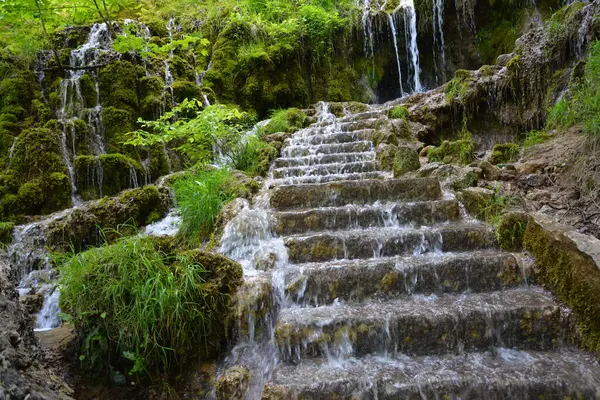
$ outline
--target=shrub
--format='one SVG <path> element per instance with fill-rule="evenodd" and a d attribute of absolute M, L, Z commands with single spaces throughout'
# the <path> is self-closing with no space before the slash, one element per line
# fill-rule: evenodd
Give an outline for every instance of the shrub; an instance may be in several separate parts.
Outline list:
<path fill-rule="evenodd" d="M 80 360 L 84 366 L 105 371 L 127 367 L 130 374 L 147 373 L 152 376 L 171 372 L 193 358 L 215 357 L 222 347 L 226 329 L 226 318 L 229 308 L 230 296 L 241 283 L 242 271 L 238 264 L 221 256 L 195 251 L 175 253 L 175 244 L 170 240 L 137 236 L 120 240 L 113 245 L 93 249 L 59 261 L 61 276 L 61 308 L 76 327 L 81 346 Z"/>
<path fill-rule="evenodd" d="M 15 225 L 11 222 L 0 222 L 0 247 L 8 245 L 12 242 L 13 230 Z"/>
<path fill-rule="evenodd" d="M 187 175 L 174 183 L 176 201 L 181 210 L 182 219 L 181 234 L 192 243 L 196 243 L 205 239 L 212 233 L 217 216 L 224 204 L 234 198 L 233 179 L 232 173 L 225 169 L 209 171 L 201 171 Z"/>

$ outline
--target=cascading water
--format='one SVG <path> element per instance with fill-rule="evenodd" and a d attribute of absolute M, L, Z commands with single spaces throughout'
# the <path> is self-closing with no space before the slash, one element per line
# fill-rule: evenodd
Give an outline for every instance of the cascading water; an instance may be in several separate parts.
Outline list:
<path fill-rule="evenodd" d="M 432 20 L 433 26 L 433 39 L 434 43 L 433 48 L 434 62 L 437 73 L 436 76 L 436 80 L 439 84 L 439 78 L 438 76 L 441 71 L 442 80 L 445 80 L 446 61 L 445 44 L 443 20 L 444 18 L 444 0 L 432 0 L 433 4 L 433 16 Z M 438 64 L 436 48 L 439 48 L 441 61 L 441 69 Z"/>
<path fill-rule="evenodd" d="M 10 148 L 9 152 L 9 156 L 7 165 L 6 170 L 10 169 L 12 162 L 12 161 L 14 154 L 14 150 L 18 139 L 17 135 L 15 138 L 14 136 L 13 142 Z"/>
<path fill-rule="evenodd" d="M 106 23 L 93 25 L 86 43 L 76 49 L 71 51 L 69 65 L 66 69 L 67 77 L 60 82 L 59 95 L 61 99 L 61 107 L 58 113 L 58 117 L 63 126 L 63 130 L 60 140 L 62 156 L 68 170 L 73 192 L 73 203 L 77 206 L 81 201 L 77 194 L 76 179 L 72 161 L 76 156 L 76 147 L 74 129 L 73 125 L 76 120 L 81 120 L 87 117 L 87 127 L 89 135 L 89 151 L 95 155 L 105 154 L 104 139 L 104 128 L 101 115 L 102 111 L 96 69 L 102 56 L 111 51 L 112 39 Z M 81 79 L 89 70 L 94 81 L 96 105 L 87 109 L 81 87 Z M 72 144 L 70 151 L 67 143 L 70 135 Z"/>
<path fill-rule="evenodd" d="M 415 7 L 413 0 L 401 0 L 400 7 L 404 10 L 404 14 L 405 36 L 407 36 L 406 46 L 409 58 L 411 61 L 411 70 L 413 77 L 413 91 L 418 92 L 422 92 L 422 87 L 420 79 L 420 73 L 419 52 L 417 42 L 417 34 L 418 36 Z"/>
<path fill-rule="evenodd" d="M 398 48 L 397 35 L 395 23 L 395 14 L 388 14 L 389 23 L 393 39 L 394 46 L 396 58 L 398 73 L 399 84 L 401 96 L 403 96 L 404 92 L 402 84 L 402 78 L 401 65 L 399 53 Z"/>

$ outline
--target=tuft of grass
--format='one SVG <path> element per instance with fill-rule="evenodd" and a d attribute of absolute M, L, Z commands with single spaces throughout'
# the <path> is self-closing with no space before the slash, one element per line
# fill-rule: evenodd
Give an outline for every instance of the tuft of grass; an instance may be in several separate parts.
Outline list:
<path fill-rule="evenodd" d="M 389 117 L 392 119 L 401 119 L 405 121 L 409 120 L 408 119 L 409 113 L 407 107 L 398 105 L 396 105 L 391 109 L 389 113 Z"/>
<path fill-rule="evenodd" d="M 292 133 L 307 126 L 308 122 L 308 118 L 304 112 L 296 108 L 292 108 L 288 109 L 284 109 L 276 110 L 271 113 L 269 122 L 262 128 L 261 132 L 263 135 L 267 135 L 282 132 Z"/>
<path fill-rule="evenodd" d="M 192 358 L 215 356 L 215 350 L 220 349 L 225 335 L 225 317 L 228 313 L 230 296 L 241 282 L 242 276 L 241 267 L 236 263 L 223 257 L 198 251 L 176 252 L 173 240 L 137 236 L 122 239 L 115 243 L 58 259 L 61 289 L 60 305 L 66 316 L 75 326 L 80 340 L 80 360 L 83 366 L 98 372 L 128 369 L 129 375 L 146 374 L 152 376 L 172 372 Z"/>
<path fill-rule="evenodd" d="M 175 182 L 174 187 L 176 203 L 181 210 L 182 224 L 180 232 L 182 236 L 192 243 L 199 243 L 208 238 L 214 229 L 215 223 L 219 212 L 224 205 L 235 197 L 235 180 L 231 172 L 227 168 L 209 171 L 200 171 L 188 174 Z"/>
<path fill-rule="evenodd" d="M 229 156 L 230 160 L 229 164 L 232 168 L 245 172 L 252 176 L 263 175 L 267 172 L 271 161 L 276 157 L 278 153 L 276 149 L 272 146 L 258 137 L 258 135 L 251 135 L 246 137 L 231 149 Z"/>
<path fill-rule="evenodd" d="M 600 41 L 595 41 L 590 47 L 590 52 L 586 62 L 585 71 L 583 77 L 572 83 L 569 96 L 562 99 L 549 110 L 548 121 L 547 128 L 567 128 L 581 122 L 583 128 L 583 132 L 592 136 L 600 136 Z"/>
<path fill-rule="evenodd" d="M 11 244 L 13 237 L 13 232 L 15 224 L 11 222 L 0 222 L 0 248 L 4 247 L 2 246 L 7 246 Z"/>
<path fill-rule="evenodd" d="M 523 147 L 526 148 L 539 144 L 543 143 L 549 139 L 550 135 L 546 132 L 542 130 L 532 130 L 526 134 L 526 136 L 522 144 Z"/>

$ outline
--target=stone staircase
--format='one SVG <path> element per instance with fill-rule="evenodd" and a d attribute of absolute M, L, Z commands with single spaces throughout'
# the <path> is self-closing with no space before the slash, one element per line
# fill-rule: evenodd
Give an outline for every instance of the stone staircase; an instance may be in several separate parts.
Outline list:
<path fill-rule="evenodd" d="M 436 179 L 393 179 L 379 168 L 371 139 L 378 119 L 386 112 L 376 110 L 339 119 L 324 111 L 318 123 L 293 135 L 274 166 L 270 204 L 276 220 L 276 230 L 287 246 L 290 260 L 284 271 L 286 302 L 282 307 L 274 330 L 280 361 L 263 393 L 263 399 L 590 399 L 600 398 L 600 368 L 594 357 L 563 344 L 570 325 L 570 314 L 545 291 L 529 284 L 514 255 L 499 250 L 489 226 L 463 217 L 456 199 L 443 193 Z"/>

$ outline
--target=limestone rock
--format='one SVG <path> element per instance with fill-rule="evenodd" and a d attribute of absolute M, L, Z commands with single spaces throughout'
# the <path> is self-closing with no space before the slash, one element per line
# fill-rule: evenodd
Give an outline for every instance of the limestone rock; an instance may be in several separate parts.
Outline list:
<path fill-rule="evenodd" d="M 500 169 L 491 163 L 487 161 L 483 161 L 479 163 L 479 168 L 481 168 L 483 172 L 483 178 L 489 181 L 494 181 L 499 180 L 500 176 Z"/>
<path fill-rule="evenodd" d="M 488 189 L 476 187 L 470 187 L 462 190 L 456 195 L 463 204 L 468 212 L 472 215 L 477 218 L 481 217 L 484 209 L 491 203 L 495 195 L 493 191 Z"/>

